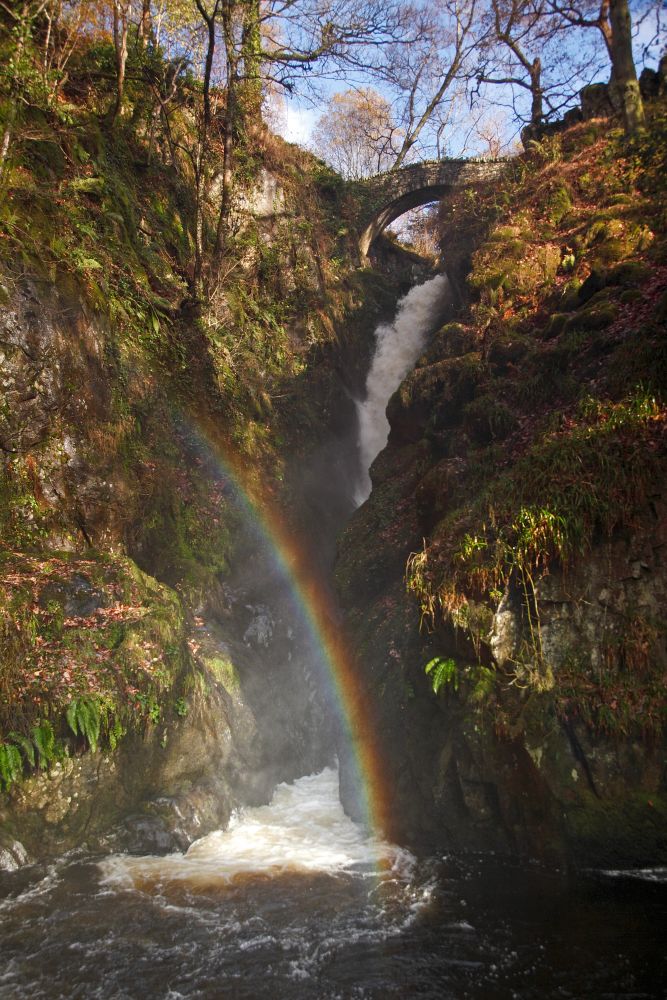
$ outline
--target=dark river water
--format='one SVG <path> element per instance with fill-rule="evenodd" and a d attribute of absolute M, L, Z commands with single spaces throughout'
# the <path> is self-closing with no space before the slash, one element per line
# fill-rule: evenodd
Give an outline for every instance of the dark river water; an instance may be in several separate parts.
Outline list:
<path fill-rule="evenodd" d="M 648 998 L 666 996 L 667 872 L 658 870 L 633 874 L 591 873 L 574 880 L 531 866 L 520 867 L 492 858 L 442 856 L 419 861 L 404 850 L 368 838 L 342 812 L 337 799 L 337 772 L 329 770 L 279 788 L 271 806 L 246 811 L 228 831 L 215 833 L 194 845 L 186 855 L 152 858 L 68 856 L 55 864 L 4 874 L 0 883 L 0 996 L 4 998 L 165 998 L 404 998 Z"/>

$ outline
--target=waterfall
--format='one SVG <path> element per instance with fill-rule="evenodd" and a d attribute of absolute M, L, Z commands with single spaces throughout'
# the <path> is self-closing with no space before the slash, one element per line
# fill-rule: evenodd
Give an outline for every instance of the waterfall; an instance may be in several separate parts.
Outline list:
<path fill-rule="evenodd" d="M 384 447 L 388 439 L 389 425 L 386 416 L 386 407 L 390 397 L 413 366 L 426 345 L 427 339 L 442 310 L 448 289 L 448 281 L 446 275 L 438 275 L 423 284 L 413 287 L 399 302 L 393 323 L 380 323 L 375 332 L 376 346 L 366 384 L 366 398 L 357 404 L 361 469 L 360 479 L 355 494 L 356 503 L 361 504 L 368 498 L 371 490 L 371 483 L 368 471 L 373 460 Z"/>

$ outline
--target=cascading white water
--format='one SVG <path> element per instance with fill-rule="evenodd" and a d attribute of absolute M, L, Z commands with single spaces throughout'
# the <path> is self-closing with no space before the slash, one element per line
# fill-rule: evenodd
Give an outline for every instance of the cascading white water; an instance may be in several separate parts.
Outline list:
<path fill-rule="evenodd" d="M 355 492 L 355 499 L 359 505 L 369 498 L 371 483 L 368 471 L 373 460 L 386 444 L 389 431 L 386 410 L 389 399 L 418 358 L 425 346 L 427 338 L 446 300 L 448 289 L 448 281 L 446 275 L 438 275 L 423 284 L 414 287 L 399 301 L 395 320 L 390 324 L 381 323 L 375 331 L 376 347 L 366 383 L 366 398 L 361 402 L 357 402 L 361 472 L 359 484 Z"/>
<path fill-rule="evenodd" d="M 185 883 L 192 888 L 224 884 L 241 876 L 278 875 L 289 872 L 333 874 L 360 868 L 375 871 L 380 862 L 386 870 L 408 875 L 415 858 L 407 851 L 368 835 L 345 814 L 338 796 L 338 771 L 329 767 L 321 773 L 300 778 L 291 784 L 284 783 L 278 786 L 269 805 L 245 810 L 233 818 L 226 830 L 214 832 L 193 843 L 186 854 L 175 853 L 166 857 L 115 855 L 100 862 L 106 882 L 129 887 L 154 883 Z"/>

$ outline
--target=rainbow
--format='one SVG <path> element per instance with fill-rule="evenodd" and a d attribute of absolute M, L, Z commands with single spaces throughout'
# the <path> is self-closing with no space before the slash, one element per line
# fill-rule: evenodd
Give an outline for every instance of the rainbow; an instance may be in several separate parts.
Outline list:
<path fill-rule="evenodd" d="M 294 604 L 320 655 L 327 677 L 329 692 L 335 698 L 354 769 L 357 812 L 370 833 L 381 836 L 389 829 L 388 794 L 370 706 L 362 690 L 353 658 L 347 645 L 329 595 L 318 578 L 307 555 L 287 525 L 267 491 L 250 476 L 247 457 L 241 456 L 204 418 L 185 418 L 190 431 L 214 458 L 241 508 L 268 547 L 278 569 L 290 587 Z"/>

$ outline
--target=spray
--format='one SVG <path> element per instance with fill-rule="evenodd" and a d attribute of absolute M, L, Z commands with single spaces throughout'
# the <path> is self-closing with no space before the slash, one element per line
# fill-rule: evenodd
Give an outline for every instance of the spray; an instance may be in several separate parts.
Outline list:
<path fill-rule="evenodd" d="M 375 331 L 376 347 L 367 379 L 365 401 L 356 403 L 359 422 L 359 446 L 361 466 L 360 480 L 355 493 L 355 501 L 361 505 L 371 493 L 371 482 L 368 471 L 374 459 L 387 443 L 389 426 L 386 416 L 386 407 L 390 397 L 413 366 L 422 351 L 442 309 L 448 288 L 446 275 L 438 275 L 423 284 L 412 288 L 399 302 L 395 320 L 390 324 L 380 324 Z"/>

